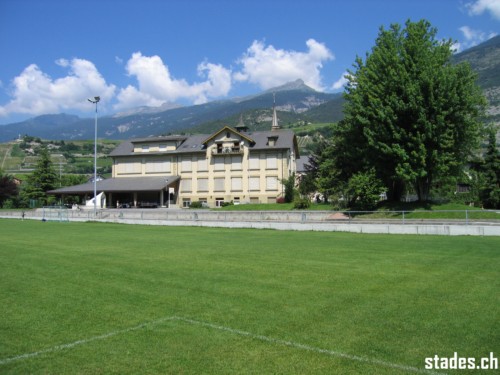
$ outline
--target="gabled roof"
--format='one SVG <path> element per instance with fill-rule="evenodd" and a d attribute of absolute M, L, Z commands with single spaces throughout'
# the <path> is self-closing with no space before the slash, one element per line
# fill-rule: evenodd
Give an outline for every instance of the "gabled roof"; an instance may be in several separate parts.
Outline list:
<path fill-rule="evenodd" d="M 245 139 L 251 144 L 255 143 L 255 141 L 247 135 L 241 133 L 235 129 L 228 126 L 224 126 L 224 127 L 215 133 L 210 136 L 202 142 L 205 145 L 210 141 L 215 138 L 221 133 L 229 131 Z"/>

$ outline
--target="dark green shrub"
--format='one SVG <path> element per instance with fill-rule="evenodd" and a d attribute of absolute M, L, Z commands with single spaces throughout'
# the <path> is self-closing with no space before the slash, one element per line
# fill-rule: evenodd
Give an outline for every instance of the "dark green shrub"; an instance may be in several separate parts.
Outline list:
<path fill-rule="evenodd" d="M 285 203 L 289 203 L 293 201 L 294 200 L 295 188 L 295 183 L 296 179 L 295 177 L 295 173 L 292 173 L 289 177 L 289 178 L 282 180 L 285 190 L 284 197 L 284 201 Z"/>
<path fill-rule="evenodd" d="M 381 181 L 376 177 L 375 170 L 373 169 L 365 172 L 358 172 L 351 177 L 348 182 L 347 191 L 349 198 L 349 206 L 359 210 L 373 210 L 380 199 L 381 194 L 385 192 L 385 189 Z"/>
<path fill-rule="evenodd" d="M 194 209 L 198 209 L 203 207 L 201 201 L 194 201 L 193 203 L 192 201 L 189 207 L 190 208 Z"/>
<path fill-rule="evenodd" d="M 294 208 L 297 209 L 305 209 L 309 208 L 311 204 L 310 200 L 306 197 L 307 198 L 296 198 L 294 201 Z"/>

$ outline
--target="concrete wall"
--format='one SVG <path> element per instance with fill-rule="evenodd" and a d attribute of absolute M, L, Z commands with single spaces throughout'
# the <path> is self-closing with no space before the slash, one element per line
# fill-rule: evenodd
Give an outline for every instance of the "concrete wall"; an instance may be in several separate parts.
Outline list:
<path fill-rule="evenodd" d="M 248 228 L 286 230 L 343 232 L 380 234 L 455 235 L 500 236 L 500 222 L 496 221 L 489 223 L 466 223 L 455 222 L 441 223 L 429 221 L 408 222 L 404 224 L 400 221 L 386 222 L 382 221 L 362 222 L 354 220 L 340 219 L 336 215 L 326 211 L 306 211 L 302 212 L 290 211 L 277 212 L 269 211 L 256 212 L 248 211 L 231 212 L 226 211 L 188 210 L 143 210 L 130 209 L 126 210 L 103 210 L 98 212 L 97 219 L 93 215 L 93 210 L 68 210 L 68 220 L 73 221 L 96 221 L 133 224 L 177 226 L 221 227 L 228 228 Z M 35 211 L 26 211 L 24 219 L 42 220 L 44 210 L 40 209 Z M 0 211 L 0 217 L 22 219 L 22 211 Z"/>

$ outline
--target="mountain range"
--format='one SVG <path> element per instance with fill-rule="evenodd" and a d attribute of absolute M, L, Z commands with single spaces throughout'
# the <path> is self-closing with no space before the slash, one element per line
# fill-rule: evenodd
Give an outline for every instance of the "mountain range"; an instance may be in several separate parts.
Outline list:
<path fill-rule="evenodd" d="M 211 102 L 199 105 L 180 107 L 176 105 L 166 104 L 160 107 L 143 107 L 109 116 L 98 117 L 98 138 L 117 140 L 177 133 L 209 133 L 223 125 L 235 126 L 241 120 L 252 130 L 266 129 L 270 127 L 273 102 L 275 100 L 278 116 L 283 127 L 299 122 L 326 123 L 336 122 L 342 119 L 343 94 L 322 93 L 310 88 L 300 79 L 252 96 Z M 26 134 L 46 139 L 61 140 L 73 140 L 92 139 L 94 135 L 94 119 L 65 114 L 41 115 L 22 122 L 0 126 L 0 142 L 10 141 Z M 455 55 L 452 61 L 457 62 L 467 61 L 478 75 L 478 81 L 490 103 L 488 110 L 488 121 L 500 125 L 500 35 L 479 45 Z"/>
<path fill-rule="evenodd" d="M 293 113 L 299 117 L 314 108 L 336 100 L 342 100 L 342 95 L 318 92 L 304 84 L 303 80 L 297 80 L 282 86 L 248 97 L 219 101 L 215 101 L 199 105 L 181 107 L 159 108 L 143 107 L 127 112 L 98 118 L 98 137 L 106 139 L 126 139 L 174 133 L 191 132 L 193 128 L 199 128 L 202 124 L 225 119 L 232 116 L 237 116 L 251 110 L 266 110 L 271 113 L 274 97 L 277 110 L 287 113 Z M 94 119 L 65 114 L 43 115 L 21 122 L 0 126 L 0 143 L 15 139 L 22 135 L 26 134 L 46 139 L 57 139 L 70 140 L 93 139 L 94 135 Z M 342 116 L 341 105 L 335 113 L 329 113 L 323 116 L 325 122 L 338 121 Z M 236 126 L 235 122 L 227 125 Z"/>
<path fill-rule="evenodd" d="M 498 126 L 500 123 L 500 36 L 496 36 L 481 44 L 456 55 L 454 59 L 457 63 L 465 61 L 469 62 L 472 68 L 478 75 L 478 83 L 481 87 L 489 103 L 488 113 L 490 121 L 494 122 Z"/>

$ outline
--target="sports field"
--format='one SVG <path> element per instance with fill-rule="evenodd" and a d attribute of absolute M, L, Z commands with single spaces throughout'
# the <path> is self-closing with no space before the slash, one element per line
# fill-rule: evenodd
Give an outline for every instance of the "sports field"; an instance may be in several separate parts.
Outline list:
<path fill-rule="evenodd" d="M 500 239 L 496 237 L 468 237 L 373 235 L 321 232 L 291 232 L 264 230 L 145 226 L 96 223 L 62 223 L 21 220 L 0 220 L 0 374 L 6 374 L 155 374 L 399 374 L 432 373 L 424 368 L 426 358 L 435 356 L 488 357 L 491 351 L 500 357 Z M 464 370 L 458 373 L 482 373 Z"/>

